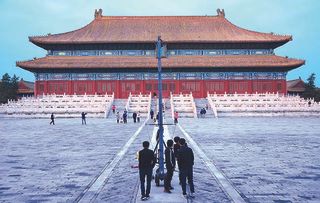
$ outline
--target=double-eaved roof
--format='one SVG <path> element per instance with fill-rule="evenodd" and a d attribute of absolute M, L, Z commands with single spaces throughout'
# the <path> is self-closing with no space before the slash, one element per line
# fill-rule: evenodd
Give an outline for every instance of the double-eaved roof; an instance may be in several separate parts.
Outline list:
<path fill-rule="evenodd" d="M 125 44 L 154 43 L 159 35 L 166 44 L 234 44 L 265 44 L 272 43 L 276 47 L 284 44 L 292 39 L 291 36 L 257 32 L 241 28 L 233 24 L 226 19 L 224 12 L 218 9 L 218 16 L 102 16 L 102 10 L 96 11 L 94 20 L 83 28 L 69 32 L 58 34 L 49 34 L 45 36 L 29 37 L 30 41 L 39 46 L 47 49 L 50 45 L 64 45 L 113 44 Z M 280 71 L 293 69 L 303 65 L 306 61 L 271 55 L 226 55 L 222 56 L 171 56 L 163 60 L 163 68 L 200 68 L 204 67 L 209 68 L 232 68 L 236 71 L 240 68 L 276 68 Z M 101 69 L 134 68 L 155 68 L 157 65 L 156 58 L 148 56 L 48 56 L 28 61 L 17 62 L 17 66 L 35 72 L 45 69 L 92 69 L 97 68 Z"/>

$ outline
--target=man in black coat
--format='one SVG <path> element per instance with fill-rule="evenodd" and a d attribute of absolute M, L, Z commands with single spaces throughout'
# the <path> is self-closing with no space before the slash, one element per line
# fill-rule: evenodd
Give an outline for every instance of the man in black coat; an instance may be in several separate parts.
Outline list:
<path fill-rule="evenodd" d="M 171 139 L 167 141 L 167 147 L 165 150 L 165 160 L 167 172 L 166 176 L 164 180 L 164 192 L 171 193 L 171 191 L 170 190 L 174 188 L 171 186 L 171 182 L 173 175 L 173 174 L 175 167 L 175 158 L 174 153 L 172 148 L 173 146 L 173 139 L 172 141 Z"/>
<path fill-rule="evenodd" d="M 86 114 L 88 114 L 83 112 L 81 113 L 82 121 L 82 125 L 85 124 L 86 126 Z"/>
<path fill-rule="evenodd" d="M 180 145 L 179 142 L 180 138 L 181 137 L 177 136 L 175 138 L 174 136 L 174 141 L 175 143 L 173 148 L 174 150 L 174 154 L 177 159 L 178 150 L 180 149 Z"/>
<path fill-rule="evenodd" d="M 50 125 L 52 124 L 55 125 L 54 121 L 54 117 L 55 119 L 53 112 L 50 117 L 51 120 Z"/>
<path fill-rule="evenodd" d="M 135 111 L 133 114 L 133 119 L 134 123 L 136 123 L 137 115 L 137 113 Z"/>
<path fill-rule="evenodd" d="M 153 119 L 154 115 L 154 112 L 151 108 L 150 114 L 150 118 Z"/>
<path fill-rule="evenodd" d="M 188 179 L 188 181 L 190 188 L 190 192 L 191 192 L 190 196 L 193 197 L 194 197 L 194 192 L 193 175 L 194 155 L 192 149 L 186 146 L 186 143 L 184 138 L 180 138 L 179 142 L 180 146 L 177 157 L 178 157 L 179 177 L 181 184 L 182 190 L 185 197 L 187 196 L 186 189 L 186 179 Z"/>
<path fill-rule="evenodd" d="M 143 144 L 143 150 L 139 151 L 139 171 L 141 187 L 141 200 L 145 200 L 149 198 L 151 196 L 149 196 L 151 188 L 152 172 L 156 162 L 156 159 L 152 150 L 148 149 L 149 147 L 149 143 L 148 141 L 144 141 Z M 145 187 L 145 177 L 147 177 L 147 186 L 145 190 Z"/>
<path fill-rule="evenodd" d="M 127 121 L 127 111 L 125 110 L 123 114 L 123 121 L 126 125 Z"/>

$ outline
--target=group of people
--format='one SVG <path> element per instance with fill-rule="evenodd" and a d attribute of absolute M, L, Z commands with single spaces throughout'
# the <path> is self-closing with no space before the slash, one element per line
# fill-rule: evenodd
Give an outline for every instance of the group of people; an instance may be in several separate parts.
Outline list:
<path fill-rule="evenodd" d="M 116 117 L 117 123 L 122 123 L 126 124 L 127 122 L 128 114 L 129 113 L 125 110 L 122 115 L 121 117 L 119 110 L 118 112 L 117 110 Z"/>
<path fill-rule="evenodd" d="M 128 112 L 125 110 L 122 115 L 123 116 L 121 116 L 119 111 L 117 111 L 116 115 L 116 119 L 117 123 L 122 123 L 126 124 L 128 119 Z M 135 123 L 140 122 L 141 115 L 140 112 L 136 113 L 138 112 L 134 112 L 132 115 L 133 121 Z"/>
<path fill-rule="evenodd" d="M 154 116 L 154 112 L 151 108 L 150 114 L 150 118 L 155 122 L 159 120 L 159 114 L 158 112 L 156 116 Z M 174 114 L 174 124 L 177 124 L 178 123 L 179 115 L 178 111 L 175 111 Z"/>
<path fill-rule="evenodd" d="M 81 115 L 82 121 L 82 125 L 86 125 L 86 117 L 87 113 L 82 112 Z M 51 119 L 50 124 L 50 125 L 53 124 L 51 125 L 55 125 L 55 117 L 53 113 L 52 113 L 50 117 L 50 121 Z"/>
<path fill-rule="evenodd" d="M 187 180 L 190 188 L 190 197 L 194 197 L 194 193 L 195 191 L 193 181 L 193 175 L 194 155 L 192 149 L 188 147 L 185 139 L 177 136 L 172 140 L 167 140 L 166 144 L 167 144 L 165 151 L 165 163 L 167 172 L 164 179 L 164 192 L 169 193 L 174 189 L 171 184 L 174 172 L 176 168 L 176 162 L 179 170 L 179 180 L 182 190 L 182 194 L 186 199 L 187 197 L 186 179 Z M 146 200 L 150 198 L 151 182 L 153 169 L 157 161 L 153 151 L 149 149 L 149 142 L 144 140 L 143 145 L 143 149 L 139 153 L 139 172 L 141 188 L 141 200 Z M 146 187 L 144 186 L 146 181 Z"/>

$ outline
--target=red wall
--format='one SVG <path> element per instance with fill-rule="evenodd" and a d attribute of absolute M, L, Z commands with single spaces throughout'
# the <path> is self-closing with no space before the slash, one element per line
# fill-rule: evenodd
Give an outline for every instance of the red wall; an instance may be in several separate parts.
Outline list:
<path fill-rule="evenodd" d="M 195 98 L 206 98 L 207 92 L 220 94 L 229 93 L 240 93 L 238 94 L 247 93 L 267 93 L 265 92 L 274 93 L 278 92 L 284 94 L 287 92 L 285 80 L 163 80 L 163 97 L 169 97 L 171 91 L 173 94 L 184 93 L 188 93 L 192 92 Z M 116 98 L 127 98 L 130 92 L 134 94 L 139 94 L 140 92 L 144 94 L 152 93 L 158 94 L 158 82 L 155 80 L 132 80 L 118 81 L 120 80 L 96 81 L 36 81 L 35 95 L 48 94 L 86 94 L 103 94 L 107 93 L 111 95 L 114 91 Z"/>

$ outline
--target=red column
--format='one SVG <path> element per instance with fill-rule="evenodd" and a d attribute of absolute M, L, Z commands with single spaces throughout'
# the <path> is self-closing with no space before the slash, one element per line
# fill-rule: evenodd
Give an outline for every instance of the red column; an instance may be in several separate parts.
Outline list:
<path fill-rule="evenodd" d="M 49 94 L 48 85 L 49 82 L 47 81 L 45 81 L 44 86 L 44 92 L 45 94 Z"/>
<path fill-rule="evenodd" d="M 284 80 L 282 81 L 283 85 L 283 93 L 286 94 L 287 94 L 287 85 L 286 80 Z"/>
<path fill-rule="evenodd" d="M 229 92 L 229 82 L 230 81 L 226 80 L 224 82 L 224 90 L 223 94 L 226 93 L 228 94 Z"/>
<path fill-rule="evenodd" d="M 120 86 L 120 80 L 117 80 L 116 83 L 115 94 L 115 98 L 121 98 L 122 95 L 121 94 L 120 89 L 121 91 Z"/>
<path fill-rule="evenodd" d="M 176 92 L 178 95 L 181 91 L 180 87 L 181 85 L 181 81 L 180 80 L 176 80 L 175 83 L 176 88 Z"/>
<path fill-rule="evenodd" d="M 252 94 L 253 90 L 253 85 L 252 80 L 248 80 L 248 89 L 247 93 L 250 94 Z"/>
<path fill-rule="evenodd" d="M 200 98 L 205 98 L 206 96 L 206 91 L 205 84 L 204 80 L 200 80 Z"/>
<path fill-rule="evenodd" d="M 34 96 L 37 96 L 38 94 L 38 88 L 39 84 L 38 86 L 38 81 L 35 81 L 34 86 Z"/>

